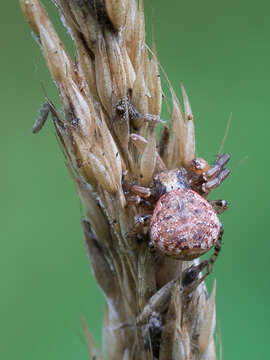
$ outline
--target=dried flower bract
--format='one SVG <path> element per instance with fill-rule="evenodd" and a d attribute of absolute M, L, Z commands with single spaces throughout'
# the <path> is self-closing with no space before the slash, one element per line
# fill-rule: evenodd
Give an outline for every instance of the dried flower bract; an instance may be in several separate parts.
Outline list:
<path fill-rule="evenodd" d="M 90 356 L 96 359 L 126 360 L 131 359 L 215 359 L 213 335 L 215 327 L 215 287 L 209 299 L 201 271 L 210 272 L 220 249 L 222 227 L 216 214 L 227 208 L 225 201 L 207 202 L 208 193 L 222 182 L 229 175 L 229 170 L 224 168 L 229 158 L 226 154 L 219 157 L 213 167 L 195 155 L 194 121 L 188 97 L 183 85 L 181 89 L 184 106 L 184 112 L 173 89 L 169 83 L 172 102 L 170 125 L 160 118 L 163 98 L 160 77 L 160 68 L 154 44 L 151 51 L 145 44 L 143 0 L 53 0 L 77 49 L 74 63 L 53 26 L 40 0 L 20 0 L 23 12 L 42 50 L 52 77 L 59 91 L 63 114 L 58 111 L 50 99 L 46 97 L 38 122 L 34 125 L 33 132 L 39 131 L 44 123 L 49 110 L 63 150 L 67 167 L 73 179 L 85 210 L 82 223 L 87 251 L 93 273 L 107 300 L 107 309 L 104 321 L 102 354 L 97 348 L 83 318 L 82 322 Z M 209 261 L 192 260 L 207 251 L 214 246 L 214 252 Z M 170 234 L 169 215 L 173 217 L 178 212 L 175 222 L 174 237 Z M 168 209 L 174 203 L 167 216 L 160 211 L 164 203 L 160 199 L 163 194 Z M 189 235 L 185 231 L 188 221 L 193 221 Z M 149 236 L 149 221 L 154 211 L 155 217 L 151 224 L 151 231 Z M 177 206 L 184 206 L 186 213 L 181 214 Z M 160 126 L 160 136 L 156 138 L 157 126 Z M 180 256 L 166 256 L 176 253 Z M 197 210 L 201 216 L 195 216 Z"/>

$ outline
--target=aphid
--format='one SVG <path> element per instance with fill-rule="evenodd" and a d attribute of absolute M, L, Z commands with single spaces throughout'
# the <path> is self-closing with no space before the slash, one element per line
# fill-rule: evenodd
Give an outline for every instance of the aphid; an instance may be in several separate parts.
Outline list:
<path fill-rule="evenodd" d="M 148 201 L 152 206 L 153 210 L 149 230 L 150 240 L 155 248 L 162 253 L 171 257 L 186 261 L 199 257 L 214 247 L 214 253 L 210 259 L 208 265 L 208 272 L 212 270 L 212 265 L 218 255 L 221 248 L 221 240 L 223 232 L 223 227 L 217 215 L 224 211 L 227 207 L 227 202 L 224 200 L 210 201 L 206 200 L 209 192 L 221 184 L 230 173 L 229 169 L 224 168 L 230 158 L 229 154 L 224 154 L 219 156 L 212 168 L 204 159 L 198 158 L 191 161 L 186 168 L 167 170 L 156 175 L 153 180 L 153 185 L 149 188 L 144 187 L 124 182 L 123 187 L 127 194 L 132 193 Z M 141 226 L 142 222 L 150 216 L 144 216 L 136 220 L 136 226 Z M 129 201 L 128 195 L 126 200 Z"/>
<path fill-rule="evenodd" d="M 45 123 L 48 117 L 50 111 L 50 107 L 48 103 L 47 102 L 43 104 L 41 108 L 38 116 L 32 128 L 32 133 L 37 133 L 41 130 Z"/>

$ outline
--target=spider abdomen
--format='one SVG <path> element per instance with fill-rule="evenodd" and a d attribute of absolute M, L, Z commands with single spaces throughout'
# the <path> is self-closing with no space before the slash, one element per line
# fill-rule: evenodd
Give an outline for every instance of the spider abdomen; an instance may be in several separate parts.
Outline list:
<path fill-rule="evenodd" d="M 214 246 L 218 238 L 222 226 L 213 208 L 208 202 L 196 192 L 190 189 L 177 189 L 164 194 L 158 201 L 151 220 L 150 229 L 150 238 L 156 248 L 165 254 L 183 260 L 190 260 L 198 257 L 204 254 Z"/>

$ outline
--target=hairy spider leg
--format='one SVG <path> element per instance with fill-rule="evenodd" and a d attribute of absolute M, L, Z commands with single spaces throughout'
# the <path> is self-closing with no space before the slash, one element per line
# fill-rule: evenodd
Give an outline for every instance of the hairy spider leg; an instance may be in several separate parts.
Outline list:
<path fill-rule="evenodd" d="M 213 265 L 217 258 L 221 250 L 222 244 L 222 239 L 224 232 L 223 226 L 220 231 L 219 236 L 216 243 L 214 247 L 214 251 L 212 255 L 208 261 L 206 276 L 210 274 L 212 271 Z"/>
<path fill-rule="evenodd" d="M 207 181 L 213 178 L 214 177 L 218 176 L 218 174 L 222 171 L 224 166 L 227 164 L 230 159 L 230 155 L 225 153 L 219 156 L 214 164 L 203 176 L 204 180 Z"/>
<path fill-rule="evenodd" d="M 210 192 L 212 190 L 217 187 L 227 178 L 230 173 L 230 170 L 226 168 L 222 170 L 217 176 L 212 179 L 208 181 L 203 184 L 202 185 L 202 190 L 206 193 Z"/>

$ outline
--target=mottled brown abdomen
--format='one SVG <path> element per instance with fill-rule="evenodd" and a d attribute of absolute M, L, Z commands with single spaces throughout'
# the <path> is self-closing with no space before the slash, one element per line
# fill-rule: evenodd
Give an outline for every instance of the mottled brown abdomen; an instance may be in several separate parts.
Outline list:
<path fill-rule="evenodd" d="M 218 237 L 221 228 L 221 224 L 214 210 L 208 201 L 192 190 L 188 189 L 178 189 L 164 194 L 158 201 L 153 214 L 150 226 L 150 237 L 155 247 L 163 253 L 170 256 L 183 260 L 190 260 L 199 257 L 213 247 Z"/>

